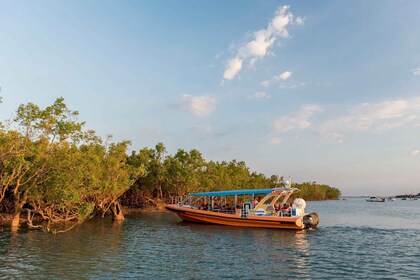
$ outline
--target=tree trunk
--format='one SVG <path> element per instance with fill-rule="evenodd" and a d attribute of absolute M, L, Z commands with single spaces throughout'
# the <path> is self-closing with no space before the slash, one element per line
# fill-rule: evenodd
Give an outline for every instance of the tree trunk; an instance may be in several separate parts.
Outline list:
<path fill-rule="evenodd" d="M 159 198 L 162 199 L 163 197 L 162 185 L 160 181 L 158 184 L 159 196 Z"/>
<path fill-rule="evenodd" d="M 16 231 L 19 227 L 20 221 L 20 216 L 21 212 L 19 211 L 17 212 L 15 212 L 11 225 L 11 227 L 12 231 Z"/>
<path fill-rule="evenodd" d="M 19 202 L 20 194 L 19 194 L 15 192 L 14 195 L 14 212 L 13 219 L 11 225 L 12 231 L 16 231 L 19 227 L 20 223 L 20 215 L 22 211 L 22 210 L 21 206 Z"/>
<path fill-rule="evenodd" d="M 113 215 L 113 220 L 118 221 L 122 221 L 124 220 L 124 216 L 122 212 L 121 206 L 120 206 L 119 202 L 114 202 L 113 206 L 111 208 Z"/>

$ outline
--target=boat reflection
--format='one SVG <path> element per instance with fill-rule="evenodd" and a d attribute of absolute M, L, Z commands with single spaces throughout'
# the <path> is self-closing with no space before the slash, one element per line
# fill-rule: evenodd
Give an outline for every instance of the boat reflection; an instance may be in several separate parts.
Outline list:
<path fill-rule="evenodd" d="M 316 234 L 316 231 L 300 230 L 302 231 L 270 229 L 248 228 L 222 226 L 182 222 L 175 224 L 180 228 L 182 228 L 183 234 L 176 237 L 179 242 L 186 242 L 189 248 L 196 251 L 194 254 L 205 256 L 206 261 L 215 261 L 219 256 L 208 255 L 207 252 L 215 250 L 227 258 L 236 258 L 239 262 L 248 263 L 250 267 L 258 266 L 262 271 L 267 263 L 275 263 L 279 266 L 265 268 L 273 275 L 277 273 L 283 277 L 301 278 L 305 279 L 310 277 L 311 264 L 308 261 L 310 257 L 310 234 Z M 214 244 L 212 249 L 207 248 L 208 243 Z M 216 235 L 219 239 L 217 241 L 213 240 Z M 259 276 L 264 278 L 264 274 Z"/>

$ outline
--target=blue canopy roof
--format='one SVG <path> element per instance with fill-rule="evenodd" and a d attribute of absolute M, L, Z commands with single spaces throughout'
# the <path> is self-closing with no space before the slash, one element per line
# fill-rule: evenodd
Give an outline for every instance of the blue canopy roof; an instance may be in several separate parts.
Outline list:
<path fill-rule="evenodd" d="M 274 189 L 256 189 L 240 190 L 220 191 L 206 192 L 194 193 L 188 195 L 190 196 L 226 196 L 243 195 L 262 194 L 268 194 L 276 190 L 282 190 L 277 188 L 276 188 Z"/>

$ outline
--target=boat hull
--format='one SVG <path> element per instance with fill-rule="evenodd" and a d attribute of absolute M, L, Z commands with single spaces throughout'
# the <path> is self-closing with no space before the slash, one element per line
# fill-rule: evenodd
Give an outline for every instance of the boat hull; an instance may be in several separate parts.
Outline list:
<path fill-rule="evenodd" d="M 384 198 L 367 198 L 366 201 L 369 202 L 384 202 L 387 200 Z"/>
<path fill-rule="evenodd" d="M 270 228 L 279 229 L 291 229 L 300 230 L 304 228 L 302 217 L 288 217 L 266 216 L 255 216 L 241 217 L 240 215 L 215 212 L 204 210 L 193 209 L 176 205 L 167 205 L 165 208 L 175 213 L 184 221 L 199 223 L 246 227 Z"/>

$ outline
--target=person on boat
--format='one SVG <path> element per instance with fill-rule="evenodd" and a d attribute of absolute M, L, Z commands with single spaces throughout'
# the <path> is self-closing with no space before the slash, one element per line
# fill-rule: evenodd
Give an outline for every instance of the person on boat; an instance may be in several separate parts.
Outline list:
<path fill-rule="evenodd" d="M 253 203 L 254 205 L 254 207 L 259 203 L 260 199 L 260 197 L 256 198 L 255 198 Z"/>
<path fill-rule="evenodd" d="M 219 205 L 217 202 L 215 202 L 212 210 L 215 211 L 219 211 L 220 206 Z"/>
<path fill-rule="evenodd" d="M 286 203 L 281 207 L 281 211 L 284 216 L 287 215 L 288 215 L 289 211 L 291 211 L 291 207 Z"/>
<path fill-rule="evenodd" d="M 281 208 L 279 204 L 280 203 L 275 203 L 274 206 L 274 208 L 277 214 L 279 212 Z"/>
<path fill-rule="evenodd" d="M 201 204 L 200 208 L 198 209 L 204 210 L 208 210 L 208 204 L 203 204 L 205 203 Z"/>

